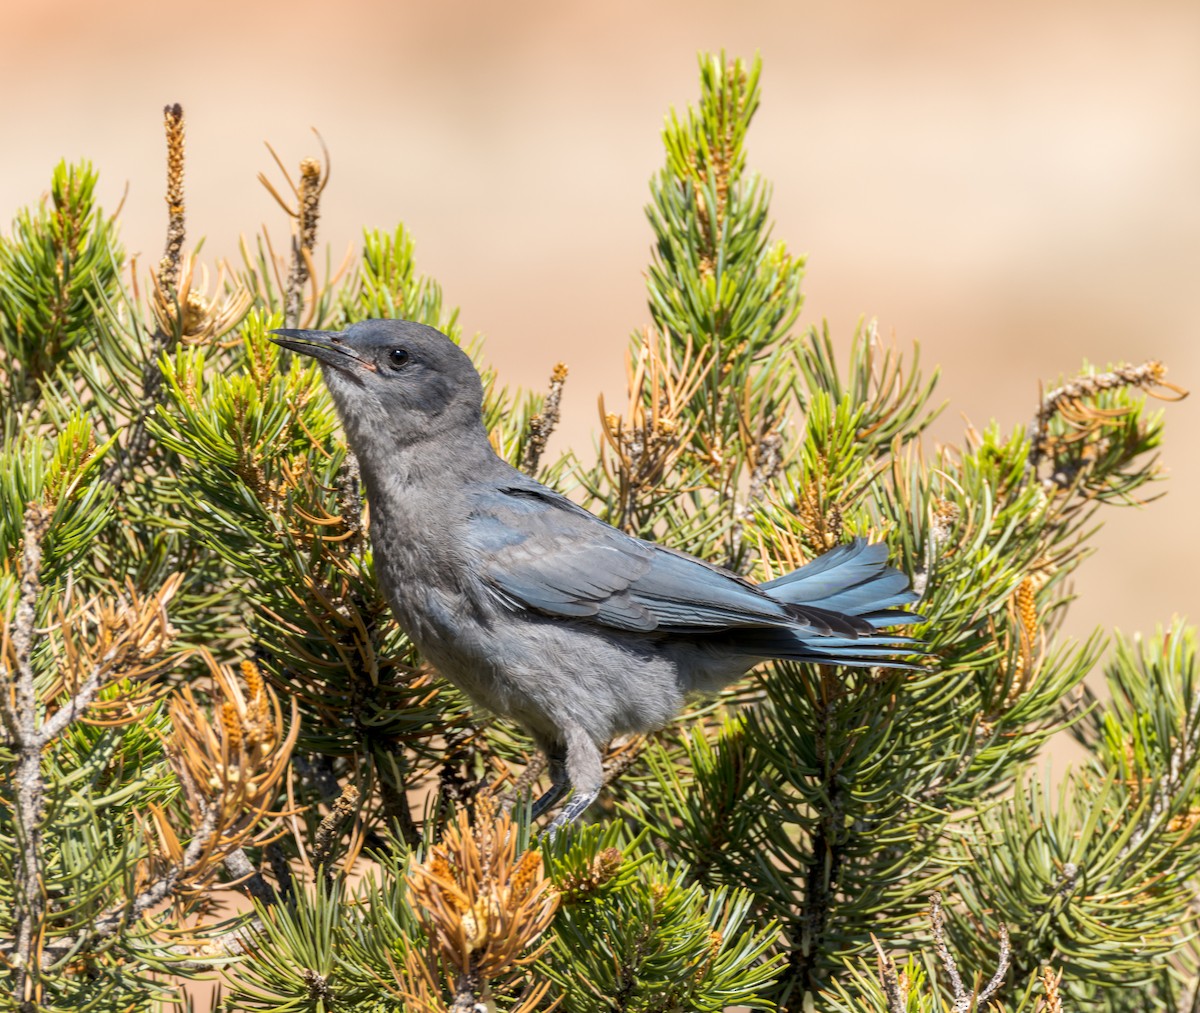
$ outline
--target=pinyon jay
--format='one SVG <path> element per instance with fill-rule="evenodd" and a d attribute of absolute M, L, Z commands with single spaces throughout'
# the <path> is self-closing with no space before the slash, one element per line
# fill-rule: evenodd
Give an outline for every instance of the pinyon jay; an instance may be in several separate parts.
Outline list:
<path fill-rule="evenodd" d="M 533 806 L 537 816 L 573 788 L 574 794 L 552 825 L 574 821 L 589 807 L 602 786 L 601 747 L 616 734 L 657 729 L 672 720 L 689 694 L 717 691 L 766 658 L 854 666 L 896 665 L 895 654 L 912 651 L 911 640 L 877 631 L 920 618 L 902 607 L 917 600 L 904 574 L 886 565 L 886 546 L 855 539 L 774 580 L 756 585 L 713 564 L 621 532 L 496 456 L 482 422 L 482 382 L 468 355 L 433 327 L 400 320 L 367 320 L 340 331 L 274 330 L 278 345 L 317 359 L 359 464 L 369 500 L 375 573 L 400 625 L 436 669 L 480 705 L 525 727 L 548 757 L 552 786 Z"/>

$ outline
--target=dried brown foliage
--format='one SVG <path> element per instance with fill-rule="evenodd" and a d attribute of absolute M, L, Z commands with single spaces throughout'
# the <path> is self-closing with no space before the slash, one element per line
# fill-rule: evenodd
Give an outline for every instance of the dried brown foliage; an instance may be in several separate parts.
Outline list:
<path fill-rule="evenodd" d="M 414 864 L 408 875 L 409 898 L 428 929 L 430 944 L 426 951 L 409 950 L 403 969 L 397 969 L 397 983 L 404 1000 L 420 1010 L 444 1010 L 442 981 L 453 997 L 451 1009 L 474 1009 L 474 1003 L 489 1001 L 494 989 L 514 990 L 524 970 L 545 950 L 537 943 L 552 921 L 561 898 L 544 872 L 541 854 L 533 850 L 516 855 L 516 828 L 508 814 L 499 811 L 495 799 L 485 794 L 479 800 L 473 825 L 462 810 L 441 844 L 435 845 L 424 862 Z M 550 986 L 548 982 L 528 982 L 514 1013 L 526 1013 L 536 1008 Z"/>
<path fill-rule="evenodd" d="M 603 396 L 598 400 L 604 441 L 601 447 L 601 465 L 619 492 L 620 515 L 616 522 L 624 526 L 634 502 L 659 486 L 687 446 L 695 428 L 694 414 L 686 409 L 712 366 L 711 357 L 697 353 L 689 340 L 681 354 L 674 352 L 672 344 L 647 327 L 640 343 L 627 353 L 626 364 L 628 400 L 624 416 L 607 411 Z"/>
<path fill-rule="evenodd" d="M 225 265 L 219 265 L 215 286 L 210 296 L 208 269 L 202 265 L 197 280 L 195 257 L 189 257 L 181 276 L 178 267 L 170 285 L 158 274 L 152 273 L 153 290 L 149 299 L 149 305 L 158 326 L 164 334 L 178 334 L 185 344 L 195 344 L 216 340 L 235 327 L 253 304 L 253 296 L 240 280 L 235 278 L 232 287 L 227 289 L 224 282 Z"/>
<path fill-rule="evenodd" d="M 174 574 L 154 593 L 146 595 L 128 583 L 123 594 L 114 588 L 111 597 L 92 599 L 73 608 L 70 595 L 57 606 L 57 621 L 51 633 L 56 650 L 55 678 L 44 694 L 47 704 L 47 722 L 53 722 L 54 716 L 77 707 L 81 693 L 90 697 L 76 716 L 91 724 L 123 724 L 140 719 L 146 705 L 161 696 L 164 688 L 153 679 L 176 660 L 167 651 L 177 635 L 167 617 L 167 607 L 182 583 L 182 574 Z M 120 683 L 119 692 L 105 693 L 105 688 Z"/>
<path fill-rule="evenodd" d="M 182 868 L 180 879 L 195 888 L 208 881 L 226 856 L 242 847 L 265 844 L 281 835 L 277 820 L 286 814 L 277 805 L 299 727 L 297 706 L 293 700 L 290 722 L 286 722 L 277 696 L 265 683 L 255 664 L 244 662 L 241 667 L 242 685 L 231 669 L 205 655 L 214 686 L 212 712 L 187 685 L 172 699 L 169 709 L 173 728 L 165 743 L 168 758 L 179 778 L 194 827 L 212 828 L 198 853 L 185 862 L 185 851 L 166 811 L 155 804 L 149 807 L 162 854 L 176 867 Z"/>
<path fill-rule="evenodd" d="M 1047 967 L 1042 971 L 1041 980 L 1045 995 L 1039 998 L 1035 1007 L 1035 1013 L 1063 1013 L 1063 1006 L 1061 994 L 1062 970 L 1056 974 L 1052 968 Z"/>

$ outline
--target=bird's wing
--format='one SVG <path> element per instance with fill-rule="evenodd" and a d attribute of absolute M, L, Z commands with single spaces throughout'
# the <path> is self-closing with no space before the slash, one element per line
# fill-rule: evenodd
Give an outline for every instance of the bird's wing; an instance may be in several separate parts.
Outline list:
<path fill-rule="evenodd" d="M 480 572 L 496 594 L 511 605 L 551 615 L 583 619 L 624 630 L 673 632 L 747 626 L 778 626 L 853 637 L 859 632 L 856 624 L 839 615 L 778 602 L 735 575 L 684 554 L 665 549 L 618 531 L 551 490 L 532 482 L 492 488 L 478 498 L 468 526 L 468 548 L 478 556 Z"/>

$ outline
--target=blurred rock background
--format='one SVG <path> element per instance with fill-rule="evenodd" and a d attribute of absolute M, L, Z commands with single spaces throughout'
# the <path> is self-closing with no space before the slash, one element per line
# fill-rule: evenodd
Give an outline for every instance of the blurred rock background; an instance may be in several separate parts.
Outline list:
<path fill-rule="evenodd" d="M 934 436 L 957 440 L 964 422 L 1026 423 L 1035 411 L 1039 384 L 1091 362 L 1165 360 L 1176 383 L 1200 389 L 1200 4 L 1185 2 L 844 3 L 684 0 L 587 4 L 510 0 L 504 4 L 213 0 L 203 5 L 0 0 L 1 225 L 44 190 L 57 159 L 88 157 L 100 167 L 106 208 L 125 198 L 121 227 L 127 247 L 147 266 L 160 257 L 165 224 L 161 106 L 178 100 L 187 111 L 189 240 L 206 237 L 203 260 L 237 257 L 238 236 L 266 223 L 281 247 L 288 224 L 254 176 L 279 176 L 261 142 L 269 139 L 289 167 L 319 150 L 309 128 L 318 127 L 332 152 L 332 179 L 323 201 L 321 235 L 337 263 L 363 227 L 411 227 L 421 269 L 440 280 L 468 331 L 485 333 L 489 355 L 508 384 L 541 386 L 558 358 L 571 365 L 559 445 L 592 439 L 597 393 L 621 399 L 626 335 L 646 321 L 642 277 L 651 239 L 642 214 L 647 180 L 661 164 L 661 116 L 697 95 L 695 53 L 703 48 L 764 57 L 764 102 L 750 140 L 752 164 L 775 185 L 776 235 L 809 256 L 804 324 L 825 318 L 843 342 L 864 314 L 903 346 L 919 340 L 926 364 L 941 363 L 947 410 Z M 1200 398 L 1169 407 L 1166 499 L 1140 511 L 1105 511 L 1099 556 L 1082 567 L 1070 628 L 1151 629 L 1177 611 L 1197 618 Z"/>

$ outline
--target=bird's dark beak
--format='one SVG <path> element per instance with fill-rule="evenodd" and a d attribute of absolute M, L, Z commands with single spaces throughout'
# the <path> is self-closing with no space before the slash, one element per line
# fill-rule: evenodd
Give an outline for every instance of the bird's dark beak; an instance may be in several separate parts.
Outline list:
<path fill-rule="evenodd" d="M 361 358 L 355 351 L 344 343 L 345 336 L 344 332 L 292 329 L 274 329 L 270 333 L 275 336 L 271 340 L 278 345 L 298 353 L 311 356 L 323 363 L 342 370 L 350 369 L 352 362 L 360 367 L 374 371 L 374 364 Z"/>

